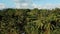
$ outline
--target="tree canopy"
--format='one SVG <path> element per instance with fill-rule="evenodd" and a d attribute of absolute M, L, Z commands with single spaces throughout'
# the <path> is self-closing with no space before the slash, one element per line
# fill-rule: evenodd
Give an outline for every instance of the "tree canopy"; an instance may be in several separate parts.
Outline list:
<path fill-rule="evenodd" d="M 43 9 L 36 9 L 38 8 L 32 9 L 13 9 L 10 8 L 6 9 L 0 10 L 0 34 L 24 34 L 22 33 L 27 34 L 60 34 L 60 9 L 59 8 L 51 9 L 53 10 Z"/>

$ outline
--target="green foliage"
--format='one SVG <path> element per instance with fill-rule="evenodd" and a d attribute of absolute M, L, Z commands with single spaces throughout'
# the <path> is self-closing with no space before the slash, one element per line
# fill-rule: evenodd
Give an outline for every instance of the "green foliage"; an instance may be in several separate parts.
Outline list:
<path fill-rule="evenodd" d="M 32 9 L 9 9 L 11 8 L 8 9 L 0 10 L 0 34 L 23 34 L 21 33 L 28 34 L 60 34 L 60 9 L 59 8 L 51 9 L 53 10 L 43 9 L 37 9 L 37 8 L 30 10 Z"/>

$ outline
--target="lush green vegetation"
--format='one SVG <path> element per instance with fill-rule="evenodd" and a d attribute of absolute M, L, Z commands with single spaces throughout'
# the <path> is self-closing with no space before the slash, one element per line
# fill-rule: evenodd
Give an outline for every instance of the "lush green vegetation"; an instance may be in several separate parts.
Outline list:
<path fill-rule="evenodd" d="M 36 9 L 6 9 L 0 10 L 0 34 L 23 34 L 21 33 L 30 34 L 60 34 L 60 9 L 58 8 L 50 10 L 48 9 L 40 9 L 34 8 Z"/>

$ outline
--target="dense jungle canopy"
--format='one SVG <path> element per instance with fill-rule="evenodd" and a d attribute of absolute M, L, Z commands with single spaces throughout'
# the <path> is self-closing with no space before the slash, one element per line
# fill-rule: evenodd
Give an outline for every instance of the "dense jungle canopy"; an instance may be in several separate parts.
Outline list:
<path fill-rule="evenodd" d="M 51 10 L 49 9 L 36 9 L 38 8 L 32 9 L 13 9 L 10 8 L 6 9 L 0 10 L 0 34 L 60 34 L 60 8 L 56 8 Z"/>

